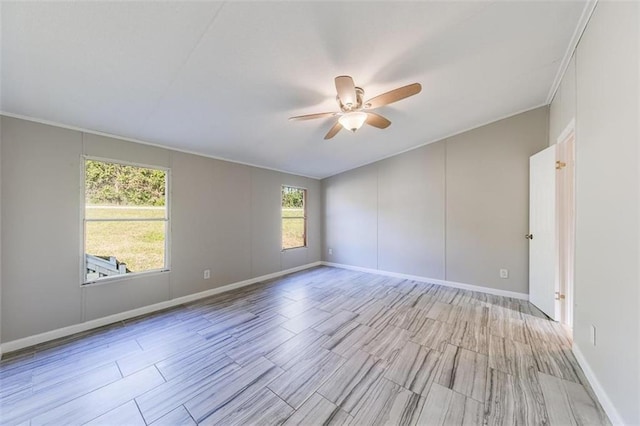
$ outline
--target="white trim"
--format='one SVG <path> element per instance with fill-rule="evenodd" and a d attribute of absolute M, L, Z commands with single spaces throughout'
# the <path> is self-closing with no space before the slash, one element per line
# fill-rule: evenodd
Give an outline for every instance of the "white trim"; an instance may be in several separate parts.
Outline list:
<path fill-rule="evenodd" d="M 41 119 L 19 114 L 12 113 L 0 110 L 0 116 L 5 116 L 10 118 L 14 118 L 46 125 L 58 127 L 65 129 L 77 131 L 84 133 L 100 136 L 118 139 L 124 141 L 136 143 L 155 147 L 171 151 L 185 153 L 218 160 L 269 170 L 296 176 L 304 177 L 316 180 L 321 180 L 322 178 L 274 168 L 259 165 L 206 154 L 200 152 L 181 149 L 170 146 L 144 141 L 137 139 L 104 132 L 97 131 L 53 121 Z"/>
<path fill-rule="evenodd" d="M 120 160 L 111 158 L 81 154 L 85 162 L 85 168 L 86 166 L 86 160 L 100 162 L 133 167 L 150 169 L 155 170 L 161 171 L 168 172 L 170 171 L 170 167 L 161 166 L 142 163 L 133 162 L 124 160 Z"/>
<path fill-rule="evenodd" d="M 322 261 L 321 264 L 327 266 L 363 272 L 416 281 L 436 284 L 448 287 L 457 288 L 472 291 L 524 300 L 529 300 L 529 295 L 524 293 L 515 292 L 468 284 L 431 278 L 394 272 L 386 271 L 377 269 L 348 265 L 330 262 Z"/>
<path fill-rule="evenodd" d="M 293 185 L 281 184 L 281 189 L 280 194 L 281 198 L 280 207 L 280 221 L 281 227 L 280 231 L 281 243 L 281 253 L 292 250 L 303 248 L 308 248 L 308 228 L 307 223 L 308 219 L 307 212 L 307 199 L 308 189 L 304 187 L 294 186 Z M 303 192 L 303 217 L 287 217 L 287 219 L 300 219 L 300 218 L 304 219 L 304 245 L 295 247 L 286 248 L 282 247 L 284 244 L 283 232 L 284 230 L 284 221 L 285 217 L 281 213 L 291 209 L 286 209 L 282 207 L 283 201 L 283 190 L 285 187 L 304 191 Z"/>
<path fill-rule="evenodd" d="M 142 307 L 73 325 L 27 337 L 0 344 L 0 353 L 7 353 L 49 341 L 128 319 L 201 299 L 250 285 L 321 265 L 320 261 L 312 263 L 230 284 L 201 292 Z"/>
<path fill-rule="evenodd" d="M 623 425 L 625 424 L 615 407 L 594 373 L 586 359 L 575 342 L 573 342 L 572 351 L 575 357 L 583 371 L 588 381 L 609 419 L 613 425 Z"/>
<path fill-rule="evenodd" d="M 576 124 L 575 117 L 570 120 L 570 121 L 565 128 L 557 138 L 554 144 L 558 144 L 564 141 L 571 133 L 575 133 L 575 122 Z"/>
<path fill-rule="evenodd" d="M 590 19 L 592 15 L 598 0 L 590 0 L 586 2 L 579 20 L 557 72 L 546 99 L 546 103 L 549 104 L 552 102 L 565 74 L 573 55 Z"/>
<path fill-rule="evenodd" d="M 170 167 L 159 166 L 112 159 L 104 157 L 92 156 L 83 154 L 81 164 L 81 180 L 80 184 L 81 190 L 81 232 L 81 245 L 80 262 L 81 278 L 80 287 L 102 283 L 113 282 L 138 276 L 142 274 L 167 272 L 171 272 L 171 218 L 170 209 L 172 196 L 171 189 L 171 184 L 172 176 Z M 160 171 L 164 172 L 165 176 L 165 204 L 163 208 L 165 213 L 163 218 L 129 219 L 87 219 L 86 214 L 86 167 L 87 161 L 92 161 Z M 87 280 L 86 257 L 86 241 L 87 231 L 86 224 L 89 222 L 125 222 L 127 221 L 149 221 L 164 222 L 164 264 L 162 268 L 153 269 L 110 277 L 103 277 L 92 281 Z M 84 313 L 82 319 L 84 322 Z"/>
<path fill-rule="evenodd" d="M 48 125 L 95 135 L 102 136 L 155 147 L 171 151 L 184 153 L 258 168 L 317 180 L 322 180 L 330 177 L 393 157 L 423 147 L 432 143 L 438 142 L 515 116 L 527 112 L 549 105 L 549 102 L 544 102 L 531 107 L 522 109 L 515 112 L 506 114 L 468 127 L 427 141 L 416 146 L 410 147 L 402 151 L 397 152 L 341 170 L 337 172 L 333 172 L 329 175 L 317 176 L 306 175 L 298 173 L 229 159 L 220 157 L 158 144 L 143 141 L 135 139 L 64 124 L 48 120 L 44 120 L 0 110 L 0 116 L 20 119 L 41 124 Z"/>

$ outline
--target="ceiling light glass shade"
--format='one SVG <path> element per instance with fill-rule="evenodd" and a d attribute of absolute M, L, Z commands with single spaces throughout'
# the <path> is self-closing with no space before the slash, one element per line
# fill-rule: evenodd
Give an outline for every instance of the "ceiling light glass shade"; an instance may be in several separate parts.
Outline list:
<path fill-rule="evenodd" d="M 343 115 L 339 118 L 339 123 L 346 129 L 355 132 L 364 124 L 367 118 L 367 114 L 360 111 L 350 112 Z"/>

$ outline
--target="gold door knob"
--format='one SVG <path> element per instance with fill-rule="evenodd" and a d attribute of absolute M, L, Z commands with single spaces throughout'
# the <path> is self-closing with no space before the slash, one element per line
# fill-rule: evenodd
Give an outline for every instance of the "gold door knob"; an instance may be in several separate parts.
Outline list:
<path fill-rule="evenodd" d="M 533 234 L 529 233 L 525 235 L 525 238 L 531 240 L 533 239 Z"/>

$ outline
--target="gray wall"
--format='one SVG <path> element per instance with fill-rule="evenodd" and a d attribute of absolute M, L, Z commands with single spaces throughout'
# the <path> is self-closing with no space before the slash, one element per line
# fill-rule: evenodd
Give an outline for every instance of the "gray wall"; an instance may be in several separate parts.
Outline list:
<path fill-rule="evenodd" d="M 551 107 L 550 142 L 555 142 L 559 134 L 574 117 L 576 122 L 576 243 L 574 341 L 625 424 L 640 424 L 640 298 L 639 243 L 640 226 L 638 157 L 640 140 L 639 123 L 639 31 L 639 3 L 599 2 L 574 55 L 575 65 L 568 69 Z M 596 346 L 591 345 L 590 326 L 595 324 L 597 332 Z"/>
<path fill-rule="evenodd" d="M 294 267 L 320 260 L 320 182 L 316 180 L 207 158 L 2 116 L 1 131 L 2 249 L 2 341 L 6 342 L 36 334 Z M 82 154 L 171 168 L 172 183 L 171 200 L 171 272 L 128 277 L 121 281 L 81 287 L 81 232 L 80 177 Z M 281 251 L 280 222 L 280 188 L 283 183 L 308 188 L 308 248 Z M 212 269 L 211 280 L 203 280 L 203 269 Z"/>
<path fill-rule="evenodd" d="M 528 230 L 528 172 L 529 156 L 545 148 L 548 143 L 548 109 L 543 107 L 496 122 L 435 143 L 353 170 L 323 180 L 324 222 L 323 259 L 332 262 L 476 285 L 522 293 L 528 293 L 528 246 L 524 236 Z M 499 279 L 499 268 L 510 269 L 509 279 Z M 334 254 L 327 254 L 330 247 Z"/>

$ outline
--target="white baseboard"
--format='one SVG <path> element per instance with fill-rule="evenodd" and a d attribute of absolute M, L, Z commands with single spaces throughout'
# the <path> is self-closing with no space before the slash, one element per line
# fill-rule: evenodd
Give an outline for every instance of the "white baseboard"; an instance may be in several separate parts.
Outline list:
<path fill-rule="evenodd" d="M 370 273 L 422 282 L 431 283 L 449 287 L 479 292 L 529 301 L 529 295 L 524 293 L 515 292 L 468 284 L 449 281 L 400 273 L 375 269 L 322 261 L 322 265 Z"/>
<path fill-rule="evenodd" d="M 92 320 L 27 337 L 0 344 L 0 355 L 32 346 L 56 339 L 96 328 L 142 315 L 165 309 L 201 299 L 257 283 L 321 265 L 320 261 L 261 276 L 196 293 L 127 311 Z"/>
<path fill-rule="evenodd" d="M 613 425 L 623 425 L 625 424 L 609 397 L 601 385 L 586 359 L 575 342 L 573 342 L 572 351 L 584 373 L 589 383 L 592 388 L 609 419 Z"/>

